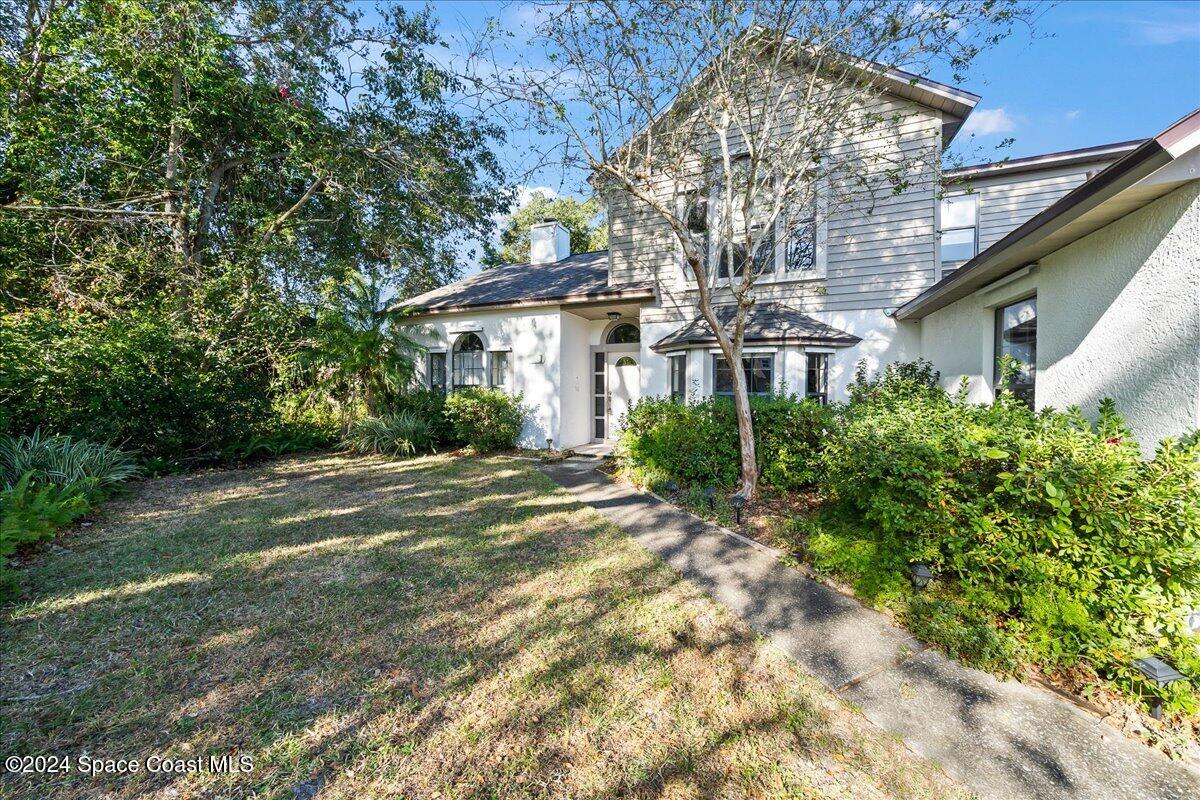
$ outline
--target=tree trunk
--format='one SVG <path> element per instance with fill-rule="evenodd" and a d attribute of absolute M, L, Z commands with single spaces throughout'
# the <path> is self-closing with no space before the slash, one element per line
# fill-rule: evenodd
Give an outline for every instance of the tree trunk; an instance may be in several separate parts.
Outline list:
<path fill-rule="evenodd" d="M 359 376 L 363 386 L 363 394 L 368 417 L 373 417 L 377 416 L 377 399 L 372 385 L 369 376 L 365 375 Z"/>
<path fill-rule="evenodd" d="M 748 501 L 756 495 L 759 472 L 756 455 L 756 446 L 746 378 L 741 362 L 741 342 L 738 336 L 738 340 L 731 342 L 728 350 L 723 344 L 721 349 L 731 368 L 733 380 L 733 396 L 739 436 L 741 463 L 741 486 L 737 493 Z"/>
<path fill-rule="evenodd" d="M 182 99 L 182 76 L 180 67 L 176 64 L 172 76 L 172 107 L 165 167 L 165 175 L 167 194 L 165 209 L 170 215 L 171 235 L 173 248 L 180 259 L 185 261 L 187 252 L 186 214 L 179 197 L 178 175 L 181 146 L 181 136 L 179 118 Z"/>
<path fill-rule="evenodd" d="M 740 319 L 744 312 L 739 308 L 739 320 L 735 324 L 734 336 L 731 338 L 721 325 L 713 310 L 701 257 L 680 234 L 680 240 L 683 245 L 689 263 L 696 277 L 699 291 L 698 303 L 702 315 L 713 330 L 719 346 L 730 367 L 733 380 L 733 396 L 738 426 L 740 447 L 742 484 L 737 493 L 747 500 L 752 500 L 756 494 L 759 471 L 757 465 L 755 440 L 747 386 L 741 360 L 744 320 Z"/>

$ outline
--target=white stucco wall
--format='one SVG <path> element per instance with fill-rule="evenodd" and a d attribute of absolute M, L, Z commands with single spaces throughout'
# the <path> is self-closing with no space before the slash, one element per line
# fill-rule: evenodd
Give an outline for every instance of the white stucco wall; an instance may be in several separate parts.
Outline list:
<path fill-rule="evenodd" d="M 511 350 L 510 373 L 510 391 L 524 395 L 524 402 L 530 409 L 518 445 L 525 447 L 544 447 L 547 436 L 561 442 L 562 406 L 560 402 L 562 337 L 561 314 L 556 306 L 543 309 L 451 314 L 420 318 L 414 321 L 423 343 L 432 351 L 448 351 L 460 332 L 473 331 L 482 339 L 486 351 L 485 366 L 490 371 L 490 351 Z M 451 375 L 451 362 L 447 356 L 447 380 Z"/>
<path fill-rule="evenodd" d="M 561 352 L 560 356 L 561 372 L 561 420 L 558 435 L 555 439 L 555 445 L 568 449 L 591 441 L 591 416 L 590 407 L 592 400 L 591 377 L 591 366 L 589 362 L 589 346 L 593 322 L 565 311 L 560 314 L 561 334 Z"/>
<path fill-rule="evenodd" d="M 973 400 L 991 400 L 994 308 L 1036 292 L 1038 301 L 1037 407 L 1077 405 L 1093 418 L 1101 398 L 1112 397 L 1148 453 L 1159 439 L 1200 425 L 1200 182 L 1192 182 L 1041 260 L 1038 268 L 1021 278 L 968 297 L 923 319 L 919 324 L 922 353 L 942 372 L 943 383 L 951 388 L 963 374 L 971 380 Z"/>

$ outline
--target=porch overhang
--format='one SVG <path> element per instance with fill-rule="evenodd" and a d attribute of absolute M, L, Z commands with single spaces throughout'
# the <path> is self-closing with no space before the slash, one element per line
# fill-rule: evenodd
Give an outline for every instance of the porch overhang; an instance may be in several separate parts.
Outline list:
<path fill-rule="evenodd" d="M 860 337 L 821 322 L 782 303 L 764 303 L 753 306 L 748 312 L 743 342 L 748 345 L 790 345 L 840 347 L 853 346 L 861 341 Z M 717 345 L 717 338 L 708 322 L 700 315 L 674 332 L 663 338 L 650 347 L 653 351 L 662 353 L 698 347 Z M 727 331 L 732 327 L 736 310 L 732 305 L 714 309 L 714 313 Z"/>

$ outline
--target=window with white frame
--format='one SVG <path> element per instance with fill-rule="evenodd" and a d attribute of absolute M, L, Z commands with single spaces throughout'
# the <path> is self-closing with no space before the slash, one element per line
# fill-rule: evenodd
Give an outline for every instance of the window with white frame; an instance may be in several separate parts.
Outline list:
<path fill-rule="evenodd" d="M 770 394 L 772 390 L 774 358 L 772 354 L 751 354 L 742 357 L 742 364 L 748 395 L 761 395 Z M 718 353 L 713 355 L 714 394 L 721 396 L 733 396 L 733 375 L 724 356 Z"/>
<path fill-rule="evenodd" d="M 829 353 L 809 352 L 806 356 L 806 375 L 805 396 L 818 402 L 823 405 L 829 404 Z"/>
<path fill-rule="evenodd" d="M 709 226 L 718 232 L 718 236 L 707 236 L 708 262 L 716 265 L 717 279 L 729 280 L 743 275 L 747 262 L 751 263 L 755 276 L 766 279 L 801 279 L 822 277 L 824 273 L 824 253 L 816 192 L 805 186 L 793 194 L 807 195 L 779 213 L 773 222 L 770 218 L 776 181 L 772 177 L 769 189 L 761 192 L 758 207 L 751 211 L 749 220 L 740 208 L 733 209 L 727 225 L 720 217 L 721 204 L 716 189 L 709 203 Z M 755 251 L 748 259 L 746 248 L 747 232 Z M 746 170 L 749 166 L 744 158 L 735 162 L 735 169 Z M 733 237 L 731 242 L 719 241 L 727 229 Z"/>
<path fill-rule="evenodd" d="M 940 259 L 942 264 L 958 264 L 974 257 L 978 249 L 978 198 L 974 195 L 959 195 L 941 199 L 939 211 L 941 228 Z"/>

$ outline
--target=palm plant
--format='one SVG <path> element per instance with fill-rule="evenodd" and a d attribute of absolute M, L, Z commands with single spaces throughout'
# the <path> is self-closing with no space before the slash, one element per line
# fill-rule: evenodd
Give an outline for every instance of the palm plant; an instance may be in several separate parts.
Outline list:
<path fill-rule="evenodd" d="M 378 415 L 387 397 L 394 395 L 411 384 L 415 378 L 417 359 L 422 347 L 394 323 L 400 313 L 387 310 L 393 301 L 384 297 L 384 290 L 377 280 L 358 273 L 352 273 L 345 283 L 332 287 L 326 294 L 325 303 L 318 316 L 315 336 L 311 347 L 298 356 L 300 366 L 318 390 L 336 399 L 343 409 L 343 425 L 348 424 L 346 412 L 353 417 L 361 406 L 369 417 Z"/>

